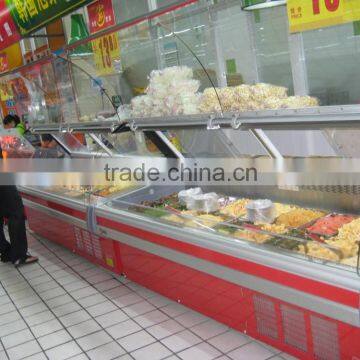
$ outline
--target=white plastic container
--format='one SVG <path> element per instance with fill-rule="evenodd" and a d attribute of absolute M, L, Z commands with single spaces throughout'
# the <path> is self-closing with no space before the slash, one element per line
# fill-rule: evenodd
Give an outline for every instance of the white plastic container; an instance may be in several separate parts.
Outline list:
<path fill-rule="evenodd" d="M 254 223 L 269 223 L 269 224 L 273 223 L 276 217 L 275 207 L 271 200 L 265 199 L 260 199 L 253 201 L 249 202 L 246 206 L 247 214 L 247 220 Z"/>
<path fill-rule="evenodd" d="M 200 212 L 209 213 L 217 211 L 219 208 L 219 198 L 217 194 L 215 193 L 208 193 L 204 194 L 194 195 L 188 198 L 186 204 L 188 210 L 192 210 Z"/>
<path fill-rule="evenodd" d="M 192 188 L 185 190 L 180 191 L 178 194 L 178 198 L 180 203 L 184 205 L 186 204 L 189 199 L 190 198 L 196 195 L 198 195 L 202 194 L 202 189 L 199 187 L 195 188 Z"/>

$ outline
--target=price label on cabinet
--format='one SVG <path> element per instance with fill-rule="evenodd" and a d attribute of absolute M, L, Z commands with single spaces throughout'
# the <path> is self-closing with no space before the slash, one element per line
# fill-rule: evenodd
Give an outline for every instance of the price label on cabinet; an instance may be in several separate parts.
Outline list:
<path fill-rule="evenodd" d="M 287 5 L 288 16 L 289 20 L 290 32 L 298 32 L 326 27 L 360 20 L 360 0 L 288 0 Z"/>
<path fill-rule="evenodd" d="M 94 57 L 95 64 L 97 73 L 97 76 L 101 76 L 113 74 L 115 73 L 115 62 L 120 60 L 120 49 L 116 33 L 104 36 L 97 39 L 92 42 Z"/>

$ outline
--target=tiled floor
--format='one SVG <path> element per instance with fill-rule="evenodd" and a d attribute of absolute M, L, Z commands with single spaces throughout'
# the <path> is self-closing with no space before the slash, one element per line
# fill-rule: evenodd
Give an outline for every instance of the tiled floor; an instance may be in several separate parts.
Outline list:
<path fill-rule="evenodd" d="M 166 298 L 158 295 L 122 277 L 118 278 L 55 244 L 44 241 L 40 242 L 30 235 L 31 253 L 40 257 L 40 263 L 17 269 L 9 265 L 0 264 L 0 359 L 58 360 L 69 359 L 77 360 L 88 359 L 94 360 L 129 359 L 149 360 L 166 359 L 200 360 L 221 359 L 260 359 L 294 359 L 289 356 L 254 340 L 248 337 Z"/>

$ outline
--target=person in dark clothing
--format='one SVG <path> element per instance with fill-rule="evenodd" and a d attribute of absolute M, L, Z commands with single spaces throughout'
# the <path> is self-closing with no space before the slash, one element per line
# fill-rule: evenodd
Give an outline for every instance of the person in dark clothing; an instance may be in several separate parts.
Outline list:
<path fill-rule="evenodd" d="M 36 262 L 38 259 L 28 254 L 27 236 L 26 234 L 25 215 L 24 206 L 20 195 L 16 187 L 11 185 L 0 186 L 0 258 L 2 262 L 7 262 L 11 261 L 16 267 L 22 265 Z M 7 219 L 8 229 L 10 240 L 10 244 L 6 239 L 4 231 L 4 219 Z M 0 146 L 0 161 L 2 157 L 2 152 Z"/>
<path fill-rule="evenodd" d="M 16 266 L 35 262 L 39 259 L 28 254 L 27 237 L 26 232 L 24 206 L 21 197 L 15 186 L 0 186 L 0 247 L 1 261 L 6 262 L 10 261 Z M 4 218 L 8 219 L 8 229 L 10 240 L 10 244 L 6 239 L 4 232 Z"/>

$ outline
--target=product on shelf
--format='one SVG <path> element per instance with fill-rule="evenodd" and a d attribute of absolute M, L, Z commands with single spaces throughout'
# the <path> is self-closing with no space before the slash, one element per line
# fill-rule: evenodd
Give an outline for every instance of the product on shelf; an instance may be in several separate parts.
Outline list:
<path fill-rule="evenodd" d="M 203 214 L 195 216 L 194 219 L 190 219 L 186 222 L 186 226 L 196 228 L 200 228 L 200 229 L 204 227 L 211 228 L 215 227 L 217 224 L 224 221 L 223 217 L 210 214 Z"/>
<path fill-rule="evenodd" d="M 207 113 L 225 111 L 249 111 L 269 109 L 296 108 L 294 109 L 300 108 L 318 106 L 319 102 L 316 98 L 308 96 L 294 96 L 288 97 L 286 88 L 268 84 L 260 83 L 255 85 L 242 85 L 234 87 L 216 88 L 216 92 L 214 88 L 206 88 L 202 96 L 200 106 L 199 105 L 200 112 Z"/>
<path fill-rule="evenodd" d="M 264 243 L 272 237 L 268 235 L 249 230 L 238 230 L 232 234 L 234 235 L 232 236 L 239 238 L 240 238 L 251 241 L 261 244 Z"/>
<path fill-rule="evenodd" d="M 276 217 L 278 217 L 283 214 L 287 213 L 297 208 L 295 207 L 297 206 L 291 205 L 278 203 L 274 203 L 275 209 Z"/>
<path fill-rule="evenodd" d="M 342 226 L 339 230 L 337 236 L 333 237 L 326 241 L 330 245 L 336 246 L 336 247 L 340 248 L 345 258 L 350 257 L 356 256 L 358 251 L 358 244 L 360 240 L 360 217 Z"/>
<path fill-rule="evenodd" d="M 271 233 L 280 234 L 285 234 L 288 230 L 288 229 L 285 225 L 281 224 L 280 225 L 274 224 L 262 224 L 260 227 L 262 230 L 267 231 Z"/>
<path fill-rule="evenodd" d="M 198 92 L 200 85 L 198 80 L 193 79 L 193 72 L 191 68 L 184 66 L 176 66 L 167 68 L 163 70 L 155 70 L 151 72 L 149 79 L 149 85 L 146 91 L 146 95 L 138 96 L 132 99 L 132 117 L 150 117 L 186 114 L 184 115 L 198 114 L 198 107 L 200 99 L 200 95 Z"/>
<path fill-rule="evenodd" d="M 288 227 L 295 228 L 300 227 L 311 222 L 312 221 L 317 219 L 325 215 L 324 212 L 307 209 L 297 208 L 281 215 L 276 219 L 276 224 L 279 225 L 284 225 Z"/>
<path fill-rule="evenodd" d="M 354 217 L 350 215 L 332 214 L 327 216 L 317 220 L 317 221 L 306 229 L 309 233 L 316 234 L 322 236 L 335 236 L 338 232 L 339 228 L 348 223 L 354 220 Z"/>
<path fill-rule="evenodd" d="M 324 247 L 319 243 L 314 241 L 310 242 L 305 246 L 306 245 L 300 245 L 299 248 L 299 252 L 315 258 L 326 260 L 334 261 L 338 262 L 340 260 L 341 256 L 336 252 Z"/>
<path fill-rule="evenodd" d="M 221 209 L 220 212 L 222 214 L 234 217 L 245 217 L 246 215 L 246 205 L 251 201 L 248 199 L 239 199 Z"/>

